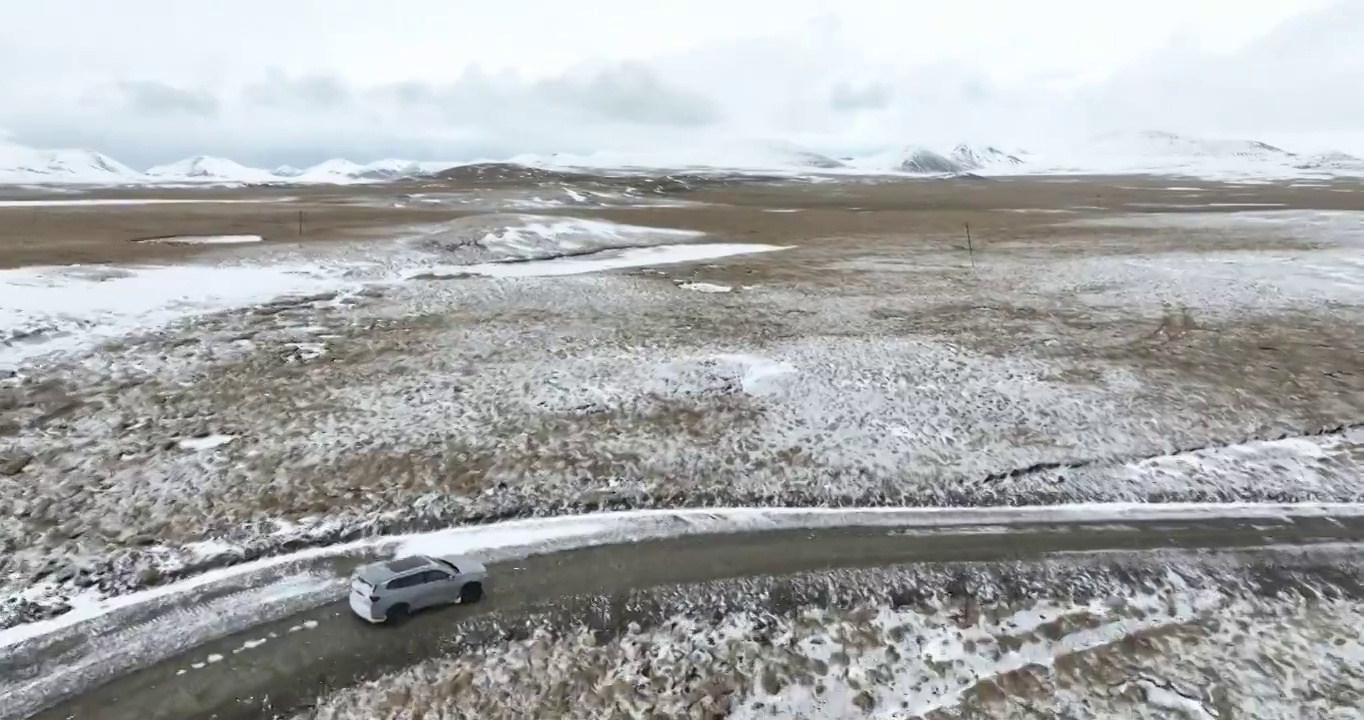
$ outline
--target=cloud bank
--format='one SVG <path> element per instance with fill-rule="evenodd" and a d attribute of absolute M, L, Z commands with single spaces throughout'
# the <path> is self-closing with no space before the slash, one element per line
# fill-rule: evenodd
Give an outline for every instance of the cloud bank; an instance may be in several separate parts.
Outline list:
<path fill-rule="evenodd" d="M 65 66 L 0 78 L 0 124 L 26 145 L 95 147 L 141 167 L 204 152 L 263 166 L 311 163 L 338 155 L 364 160 L 390 156 L 449 159 L 492 158 L 527 153 L 621 151 L 725 140 L 791 141 L 834 155 L 912 143 L 941 144 L 968 141 L 1033 147 L 1108 130 L 1155 128 L 1216 135 L 1342 135 L 1363 131 L 1364 54 L 1357 49 L 1364 32 L 1364 3 L 1345 1 L 1296 17 L 1229 53 L 1177 39 L 1095 83 L 1079 72 L 1004 77 L 1009 57 L 995 57 L 985 64 L 935 51 L 908 67 L 832 16 L 777 34 L 720 39 L 645 57 L 595 58 L 588 52 L 571 64 L 522 70 L 486 68 L 475 61 L 449 73 L 391 66 L 382 78 L 367 78 L 363 72 L 246 62 L 229 74 L 200 73 L 191 77 L 127 67 L 84 77 Z M 0 63 L 32 63 L 22 48 L 0 46 Z M 908 26 L 900 39 L 909 48 L 921 41 Z M 361 47 L 355 52 L 383 54 L 386 47 Z M 928 37 L 920 44 L 942 46 L 942 38 Z"/>

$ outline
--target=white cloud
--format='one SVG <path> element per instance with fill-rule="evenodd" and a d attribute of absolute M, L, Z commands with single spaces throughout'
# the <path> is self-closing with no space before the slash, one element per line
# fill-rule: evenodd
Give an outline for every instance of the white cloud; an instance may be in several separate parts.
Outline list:
<path fill-rule="evenodd" d="M 1359 132 L 1364 131 L 1364 27 L 1364 2 L 1349 0 L 1323 12 L 1307 14 L 1288 21 L 1273 32 L 1231 53 L 1210 54 L 1176 43 L 1141 66 L 1120 74 L 1096 92 L 1097 103 L 1114 108 L 1134 121 L 1149 124 L 1162 121 L 1233 133 Z"/>
<path fill-rule="evenodd" d="M 1245 3 L 1234 0 L 1152 0 L 1132 2 L 961 0 L 955 3 L 806 0 L 700 0 L 659 5 L 620 0 L 573 4 L 515 0 L 492 5 L 409 0 L 396 9 L 357 0 L 212 4 L 149 0 L 93 5 L 75 0 L 29 3 L 1 0 L 7 22 L 0 29 L 0 65 L 21 70 L 0 76 L 0 123 L 29 145 L 90 145 L 142 166 L 204 151 L 260 164 L 305 163 L 338 154 L 365 160 L 388 155 L 456 158 L 556 151 L 576 152 L 730 138 L 792 139 L 832 153 L 909 142 L 1017 142 L 1125 125 L 1239 134 L 1343 131 L 1364 116 L 1364 99 L 1344 88 L 1364 87 L 1357 37 L 1364 36 L 1363 3 L 1345 0 L 1313 17 L 1326 0 Z"/>

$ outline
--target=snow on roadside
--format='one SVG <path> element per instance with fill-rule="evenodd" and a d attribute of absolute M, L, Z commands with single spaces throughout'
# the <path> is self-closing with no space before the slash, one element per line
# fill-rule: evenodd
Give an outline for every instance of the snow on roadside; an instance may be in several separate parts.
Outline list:
<path fill-rule="evenodd" d="M 21 717 L 42 708 L 46 698 L 65 695 L 127 671 L 137 663 L 150 662 L 246 627 L 269 622 L 326 602 L 334 597 L 342 581 L 330 573 L 303 572 L 275 579 L 257 586 L 214 596 L 152 615 L 143 622 L 124 627 L 111 622 L 96 630 L 98 641 L 42 652 L 40 662 L 26 668 L 24 675 L 0 679 L 0 693 L 7 701 L 0 717 L 13 713 Z M 6 652 L 0 647 L 0 660 Z"/>
<path fill-rule="evenodd" d="M 57 633 L 116 612 L 204 592 L 218 584 L 238 582 L 297 562 L 378 553 L 399 557 L 417 554 L 467 554 L 490 559 L 613 543 L 701 534 L 849 527 L 941 528 L 985 525 L 1000 526 L 1045 523 L 1099 523 L 1211 519 L 1284 520 L 1299 518 L 1364 516 L 1364 503 L 1259 504 L 1255 503 L 1100 503 L 1023 507 L 944 508 L 729 508 L 623 511 L 519 520 L 427 532 L 377 537 L 274 556 L 212 570 L 176 582 L 119 596 L 105 597 L 93 589 L 73 599 L 71 610 L 61 615 L 0 630 L 0 649 Z M 225 553 L 231 546 L 219 543 L 217 550 Z"/>

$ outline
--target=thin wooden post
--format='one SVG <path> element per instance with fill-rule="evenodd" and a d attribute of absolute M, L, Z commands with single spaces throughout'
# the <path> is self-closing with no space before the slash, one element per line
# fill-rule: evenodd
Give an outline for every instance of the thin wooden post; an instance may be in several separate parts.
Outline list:
<path fill-rule="evenodd" d="M 965 223 L 965 227 L 968 244 L 968 251 L 970 259 L 971 267 L 975 269 L 973 246 L 970 230 L 969 223 Z"/>

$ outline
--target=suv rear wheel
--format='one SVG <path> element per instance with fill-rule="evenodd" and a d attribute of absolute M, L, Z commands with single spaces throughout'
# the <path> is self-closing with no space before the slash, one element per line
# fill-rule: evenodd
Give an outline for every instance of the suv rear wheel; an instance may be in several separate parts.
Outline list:
<path fill-rule="evenodd" d="M 400 624 L 406 620 L 410 615 L 410 608 L 408 604 L 404 603 L 398 603 L 389 608 L 385 616 L 385 623 L 390 624 Z"/>

